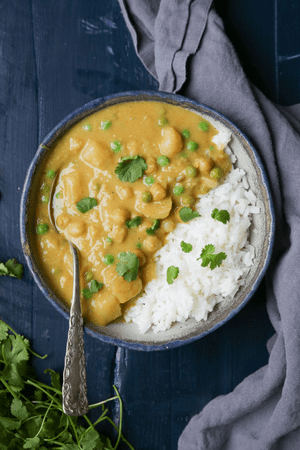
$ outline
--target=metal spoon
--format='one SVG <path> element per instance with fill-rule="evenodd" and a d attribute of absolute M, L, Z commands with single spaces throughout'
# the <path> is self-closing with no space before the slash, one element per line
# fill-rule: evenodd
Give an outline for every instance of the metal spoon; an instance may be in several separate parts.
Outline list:
<path fill-rule="evenodd" d="M 79 260 L 78 249 L 73 243 L 69 241 L 70 248 L 73 256 L 73 292 L 70 311 L 69 326 L 63 375 L 62 398 L 62 405 L 64 413 L 71 416 L 80 416 L 86 414 L 89 409 L 87 395 L 86 373 L 83 332 L 83 320 L 81 311 L 80 294 L 80 281 Z M 58 171 L 53 181 L 49 197 L 48 210 L 49 219 L 51 224 L 57 233 L 59 232 L 56 226 L 53 210 L 53 198 L 58 177 Z"/>

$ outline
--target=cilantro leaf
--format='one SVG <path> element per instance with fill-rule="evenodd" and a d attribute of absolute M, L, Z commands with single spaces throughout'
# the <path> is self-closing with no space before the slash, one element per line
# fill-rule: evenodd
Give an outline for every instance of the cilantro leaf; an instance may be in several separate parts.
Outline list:
<path fill-rule="evenodd" d="M 184 207 L 180 209 L 179 214 L 180 217 L 183 222 L 187 222 L 197 217 L 201 217 L 199 213 L 197 211 L 193 211 L 191 208 L 187 207 Z"/>
<path fill-rule="evenodd" d="M 212 212 L 211 216 L 212 218 L 221 222 L 224 224 L 226 224 L 230 219 L 230 215 L 228 211 L 226 210 L 218 210 L 216 207 Z"/>
<path fill-rule="evenodd" d="M 39 446 L 40 442 L 40 438 L 37 436 L 36 436 L 32 438 L 26 438 L 23 447 L 25 449 L 37 449 Z"/>
<path fill-rule="evenodd" d="M 96 293 L 103 287 L 103 283 L 101 283 L 96 280 L 92 280 L 90 284 L 90 290 L 92 293 Z"/>
<path fill-rule="evenodd" d="M 80 444 L 83 450 L 95 450 L 99 448 L 100 448 L 101 442 L 100 437 L 98 433 L 94 428 L 90 428 L 89 430 L 84 433 L 83 437 L 80 441 Z"/>
<path fill-rule="evenodd" d="M 146 162 L 143 157 L 138 156 L 131 156 L 123 157 L 116 167 L 115 172 L 118 178 L 122 181 L 128 181 L 132 183 L 138 179 L 143 176 L 144 172 L 148 167 Z"/>
<path fill-rule="evenodd" d="M 139 226 L 142 222 L 142 218 L 141 216 L 137 216 L 132 219 L 127 221 L 126 222 L 126 227 L 130 229 L 134 227 L 135 227 Z"/>
<path fill-rule="evenodd" d="M 26 407 L 20 399 L 14 398 L 11 405 L 11 412 L 16 418 L 20 420 L 24 420 L 28 418 L 29 416 L 29 414 Z"/>
<path fill-rule="evenodd" d="M 146 229 L 146 233 L 149 235 L 154 235 L 155 231 L 159 228 L 160 224 L 160 221 L 157 219 L 153 219 L 153 223 L 154 222 L 152 226 L 151 227 Z"/>
<path fill-rule="evenodd" d="M 13 259 L 9 259 L 4 265 L 4 263 L 0 263 L 0 275 L 15 277 L 19 279 L 21 279 L 23 275 L 23 265 L 19 263 L 17 263 L 17 261 L 14 257 Z"/>
<path fill-rule="evenodd" d="M 83 297 L 85 297 L 88 301 L 91 298 L 92 294 L 91 290 L 88 288 L 84 288 L 83 287 L 82 292 Z"/>
<path fill-rule="evenodd" d="M 167 272 L 167 280 L 168 284 L 173 284 L 174 280 L 178 277 L 179 272 L 179 268 L 172 265 L 173 266 L 168 267 Z"/>
<path fill-rule="evenodd" d="M 60 377 L 59 373 L 58 373 L 53 370 L 48 368 L 49 369 L 45 369 L 44 373 L 49 373 L 51 378 L 51 384 L 53 387 L 54 388 L 58 390 L 61 390 L 61 386 Z"/>
<path fill-rule="evenodd" d="M 121 261 L 117 263 L 116 270 L 119 275 L 123 277 L 126 281 L 130 282 L 136 279 L 137 277 L 139 265 L 139 261 L 137 255 L 133 253 L 129 252 L 121 252 L 118 256 L 120 260 Z"/>
<path fill-rule="evenodd" d="M 203 248 L 200 257 L 196 259 L 199 260 L 201 257 L 202 259 L 201 267 L 207 267 L 210 263 L 210 269 L 212 270 L 216 268 L 218 266 L 219 268 L 222 262 L 222 261 L 226 259 L 227 255 L 223 252 L 217 253 L 219 254 L 214 254 L 215 250 L 215 246 L 211 244 L 208 244 Z"/>
<path fill-rule="evenodd" d="M 94 198 L 90 197 L 86 197 L 86 198 L 81 199 L 76 205 L 77 210 L 81 213 L 85 213 L 94 207 L 97 206 L 97 200 Z"/>
<path fill-rule="evenodd" d="M 8 336 L 8 327 L 4 322 L 0 320 L 0 342 L 7 338 Z"/>
<path fill-rule="evenodd" d="M 186 243 L 183 241 L 181 241 L 181 248 L 183 252 L 187 253 L 191 252 L 193 248 L 191 244 L 190 243 Z"/>

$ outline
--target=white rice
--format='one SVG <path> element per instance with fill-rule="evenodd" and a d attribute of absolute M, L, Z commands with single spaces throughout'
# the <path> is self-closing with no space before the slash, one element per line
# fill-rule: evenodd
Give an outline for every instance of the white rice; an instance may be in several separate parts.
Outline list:
<path fill-rule="evenodd" d="M 232 298 L 243 283 L 253 261 L 254 255 L 254 247 L 248 243 L 248 231 L 251 224 L 251 215 L 259 213 L 256 197 L 249 187 L 244 170 L 235 168 L 228 176 L 224 183 L 200 198 L 195 208 L 201 216 L 186 223 L 178 224 L 174 231 L 168 235 L 168 243 L 156 253 L 156 273 L 157 277 L 147 284 L 143 293 L 125 315 L 126 322 L 133 322 L 137 324 L 140 332 L 144 333 L 151 328 L 156 332 L 169 329 L 174 322 L 183 322 L 192 317 L 198 321 L 205 320 L 216 304 Z M 208 244 L 214 244 L 216 253 L 225 252 L 227 256 L 220 266 L 212 270 L 208 267 L 201 267 L 201 259 L 197 261 L 203 248 Z M 230 221 L 225 224 L 211 218 L 211 212 L 216 208 L 230 212 Z M 166 274 L 168 267 L 172 265 L 179 268 L 179 275 L 170 286 L 167 282 Z M 181 241 L 192 244 L 193 248 L 190 253 L 184 253 L 181 248 Z M 220 142 L 224 141 L 227 137 L 223 136 Z"/>

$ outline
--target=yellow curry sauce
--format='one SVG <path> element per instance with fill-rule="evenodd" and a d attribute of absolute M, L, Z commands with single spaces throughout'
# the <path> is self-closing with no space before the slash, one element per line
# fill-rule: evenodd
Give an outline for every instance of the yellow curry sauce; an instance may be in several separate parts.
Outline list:
<path fill-rule="evenodd" d="M 129 301 L 142 293 L 145 285 L 155 276 L 154 254 L 166 241 L 167 236 L 181 220 L 182 211 L 192 213 L 196 198 L 214 188 L 231 167 L 230 159 L 221 147 L 211 141 L 218 132 L 211 124 L 195 113 L 179 107 L 157 102 L 132 102 L 109 107 L 88 117 L 68 131 L 54 148 L 47 163 L 40 187 L 40 199 L 36 213 L 37 232 L 36 239 L 39 260 L 54 291 L 69 305 L 72 297 L 72 259 L 67 239 L 73 242 L 79 249 L 81 270 L 82 306 L 84 319 L 103 326 L 121 316 Z M 59 171 L 59 179 L 54 198 L 56 221 L 60 234 L 51 228 L 47 212 L 50 188 L 56 171 Z"/>

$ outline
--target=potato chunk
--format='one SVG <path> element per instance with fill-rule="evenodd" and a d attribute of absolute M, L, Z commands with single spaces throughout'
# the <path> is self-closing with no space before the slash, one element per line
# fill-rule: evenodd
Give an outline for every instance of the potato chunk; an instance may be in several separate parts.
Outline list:
<path fill-rule="evenodd" d="M 62 178 L 63 188 L 64 200 L 67 206 L 70 207 L 72 206 L 79 201 L 83 197 L 82 182 L 81 178 L 78 172 L 73 171 L 62 175 L 61 180 Z"/>
<path fill-rule="evenodd" d="M 154 201 L 160 201 L 166 198 L 166 191 L 159 183 L 155 183 L 150 187 L 150 191 L 152 195 Z"/>
<path fill-rule="evenodd" d="M 161 154 L 170 157 L 174 156 L 182 150 L 183 144 L 182 139 L 180 135 L 176 130 L 175 128 L 171 127 L 164 127 L 162 130 L 162 139 L 159 145 L 160 150 Z"/>
<path fill-rule="evenodd" d="M 107 165 L 112 157 L 112 152 L 105 146 L 99 143 L 89 139 L 81 152 L 80 157 L 85 163 L 94 167 L 98 169 L 104 169 Z"/>
<path fill-rule="evenodd" d="M 119 276 L 118 276 L 113 279 L 113 280 L 111 285 L 113 294 L 117 297 L 120 303 L 124 303 L 139 294 L 142 289 L 142 282 L 140 278 L 138 278 L 135 280 L 130 282 L 126 281 L 123 277 Z"/>
<path fill-rule="evenodd" d="M 88 315 L 90 320 L 100 326 L 104 326 L 117 318 L 122 315 L 120 304 L 118 300 L 115 295 L 109 293 L 105 290 L 100 290 L 97 294 L 93 294 L 92 299 L 89 304 L 89 310 Z"/>

